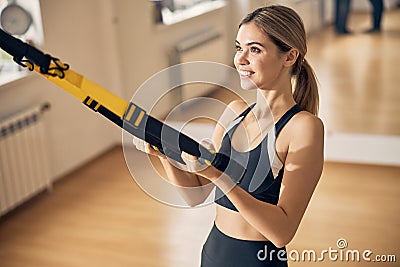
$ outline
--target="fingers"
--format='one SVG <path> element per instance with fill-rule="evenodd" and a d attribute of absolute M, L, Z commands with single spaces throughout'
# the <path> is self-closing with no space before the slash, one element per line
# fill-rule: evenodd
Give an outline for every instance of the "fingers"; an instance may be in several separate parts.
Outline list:
<path fill-rule="evenodd" d="M 198 160 L 198 158 L 185 152 L 182 152 L 181 156 L 186 165 L 187 171 L 192 172 L 199 172 L 205 170 L 208 166 L 209 165 L 203 164 Z"/>
<path fill-rule="evenodd" d="M 159 152 L 157 148 L 153 147 L 147 142 L 134 136 L 132 141 L 137 150 L 141 151 L 150 155 L 152 155 L 165 158 L 165 155 L 160 152 Z"/>
<path fill-rule="evenodd" d="M 145 141 L 134 136 L 133 137 L 133 141 L 132 139 L 133 144 L 136 148 L 137 150 L 147 153 L 146 148 L 146 143 Z"/>
<path fill-rule="evenodd" d="M 181 156 L 186 165 L 187 171 L 192 172 L 200 172 L 206 169 L 206 168 L 210 166 L 199 161 L 197 157 L 189 154 L 185 152 L 182 152 Z M 166 158 L 166 156 L 162 153 L 155 147 L 154 147 L 147 142 L 137 137 L 133 136 L 132 142 L 136 149 L 150 155 L 158 156 L 159 157 Z M 203 147 L 212 153 L 215 153 L 215 147 L 210 139 L 203 139 L 200 143 Z"/>
<path fill-rule="evenodd" d="M 200 172 L 204 170 L 210 166 L 206 164 L 199 161 L 197 157 L 189 154 L 185 152 L 182 152 L 181 156 L 186 165 L 187 171 L 192 172 Z M 207 150 L 212 153 L 215 153 L 215 147 L 213 143 L 210 139 L 204 139 L 200 141 L 200 145 Z"/>
<path fill-rule="evenodd" d="M 205 138 L 207 139 L 203 139 L 200 141 L 200 145 L 201 145 L 205 148 L 212 153 L 215 153 L 215 147 L 211 139 Z"/>

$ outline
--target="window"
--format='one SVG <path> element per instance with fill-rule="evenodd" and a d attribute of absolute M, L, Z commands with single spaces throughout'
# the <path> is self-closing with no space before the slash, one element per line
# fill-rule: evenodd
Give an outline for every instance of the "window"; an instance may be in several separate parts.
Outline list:
<path fill-rule="evenodd" d="M 152 0 L 155 5 L 155 18 L 156 22 L 161 24 L 170 25 L 209 12 L 223 7 L 226 5 L 225 0 Z"/>
<path fill-rule="evenodd" d="M 41 17 L 39 0 L 0 0 L 0 26 L 3 30 L 12 34 L 16 37 L 35 46 L 41 46 L 43 43 L 43 30 Z M 15 63 L 10 55 L 0 49 L 0 85 L 7 83 L 20 78 L 26 76 L 28 70 L 26 70 Z"/>

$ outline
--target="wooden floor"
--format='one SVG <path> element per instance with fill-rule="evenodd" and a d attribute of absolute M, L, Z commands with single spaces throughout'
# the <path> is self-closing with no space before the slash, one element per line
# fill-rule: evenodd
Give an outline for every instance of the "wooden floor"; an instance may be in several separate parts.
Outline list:
<path fill-rule="evenodd" d="M 400 101 L 400 77 L 397 66 L 400 60 L 400 12 L 399 9 L 391 12 L 386 12 L 383 20 L 384 30 L 381 34 L 364 34 L 364 30 L 370 27 L 370 14 L 360 13 L 351 14 L 349 21 L 349 28 L 355 32 L 351 35 L 339 36 L 334 34 L 332 30 L 324 31 L 317 35 L 310 38 L 308 58 L 314 67 L 319 80 L 321 97 L 320 114 L 329 130 L 335 132 L 393 135 L 400 135 L 400 105 L 397 105 Z"/>
<path fill-rule="evenodd" d="M 55 184 L 53 192 L 42 194 L 0 219 L 0 267 L 38 266 L 43 267 L 75 267 L 130 266 L 185 267 L 198 266 L 201 247 L 212 224 L 215 206 L 192 209 L 179 209 L 162 204 L 143 192 L 135 182 L 127 168 L 121 147 L 117 147 L 59 181 Z M 400 266 L 400 167 L 395 167 L 326 162 L 321 180 L 296 236 L 287 251 L 315 250 L 317 254 L 329 249 L 338 249 L 336 242 L 341 238 L 346 239 L 349 250 L 371 250 L 374 255 L 396 255 L 397 263 L 357 262 L 332 261 L 326 256 L 324 262 L 291 262 L 289 266 Z M 322 114 L 329 129 L 336 131 L 392 135 L 400 135 L 399 102 L 400 98 L 398 69 L 400 40 L 400 11 L 385 13 L 385 31 L 380 35 L 357 34 L 352 36 L 336 36 L 328 29 L 310 38 L 310 59 L 317 70 L 322 87 Z M 366 15 L 356 15 L 351 18 L 351 27 L 357 31 L 366 26 Z"/>
<path fill-rule="evenodd" d="M 201 247 L 212 224 L 214 212 L 214 206 L 192 209 L 181 209 L 167 206 L 157 201 L 146 194 L 137 186 L 126 167 L 121 148 L 117 147 L 94 161 L 56 183 L 52 194 L 45 193 L 3 218 L 0 223 L 0 261 L 2 267 L 27 266 L 51 267 L 56 266 L 75 267 L 141 266 L 154 266 L 177 267 L 198 266 Z M 400 226 L 400 189 L 399 168 L 356 165 L 336 163 L 326 163 L 322 178 L 303 221 L 295 238 L 287 249 L 301 251 L 313 249 L 318 253 L 329 248 L 337 249 L 336 243 L 339 238 L 345 238 L 348 243 L 348 249 L 364 251 L 368 249 L 377 254 L 394 254 L 399 258 Z M 327 259 L 322 263 L 311 263 L 307 262 L 306 266 L 364 266 L 366 262 L 354 263 L 332 262 Z M 292 262 L 290 266 L 305 266 L 304 263 Z M 398 264 L 385 264 L 385 266 L 398 266 Z M 366 266 L 383 266 L 371 263 Z"/>

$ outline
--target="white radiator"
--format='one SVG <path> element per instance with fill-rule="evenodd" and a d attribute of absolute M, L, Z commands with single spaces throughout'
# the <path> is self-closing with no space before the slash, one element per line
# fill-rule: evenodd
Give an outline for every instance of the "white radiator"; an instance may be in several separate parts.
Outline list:
<path fill-rule="evenodd" d="M 27 109 L 0 121 L 0 216 L 4 214 L 45 189 L 51 189 L 48 151 L 46 145 L 46 134 L 43 117 L 43 112 L 50 107 L 47 103 Z"/>

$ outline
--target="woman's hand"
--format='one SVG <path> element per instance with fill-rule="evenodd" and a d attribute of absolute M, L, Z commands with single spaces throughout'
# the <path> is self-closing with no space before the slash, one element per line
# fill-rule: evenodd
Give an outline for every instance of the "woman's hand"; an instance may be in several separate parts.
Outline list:
<path fill-rule="evenodd" d="M 189 172 L 194 173 L 207 179 L 213 182 L 221 176 L 222 172 L 210 165 L 200 162 L 197 157 L 189 154 L 185 152 L 182 152 L 181 156 L 183 160 L 186 164 L 186 170 Z M 214 144 L 210 141 L 212 140 L 204 139 L 200 144 L 210 151 L 215 151 Z"/>
<path fill-rule="evenodd" d="M 155 149 L 147 142 L 134 136 L 133 137 L 133 141 L 132 139 L 133 144 L 138 150 L 146 153 L 150 155 L 156 156 L 160 158 L 166 158 L 166 156 L 156 149 Z"/>
<path fill-rule="evenodd" d="M 210 165 L 200 162 L 197 157 L 189 154 L 185 152 L 182 152 L 181 156 L 186 165 L 178 164 L 177 162 L 179 168 L 185 171 L 199 175 L 211 181 L 214 181 L 221 176 L 222 172 Z M 134 136 L 132 141 L 134 145 L 138 150 L 150 155 L 156 156 L 162 159 L 168 158 L 162 153 L 153 147 L 147 142 Z M 210 140 L 204 140 L 200 144 L 210 151 L 215 151 L 214 146 Z"/>

